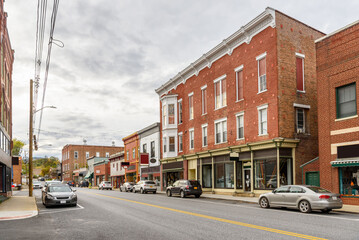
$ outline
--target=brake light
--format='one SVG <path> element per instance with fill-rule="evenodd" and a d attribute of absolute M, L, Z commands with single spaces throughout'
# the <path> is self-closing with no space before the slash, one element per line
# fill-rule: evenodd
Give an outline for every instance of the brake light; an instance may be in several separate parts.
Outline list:
<path fill-rule="evenodd" d="M 145 183 L 144 186 L 147 186 Z"/>
<path fill-rule="evenodd" d="M 319 198 L 322 199 L 328 199 L 331 197 L 328 195 L 320 195 Z"/>
<path fill-rule="evenodd" d="M 190 186 L 186 185 L 186 189 L 189 189 L 189 187 Z"/>

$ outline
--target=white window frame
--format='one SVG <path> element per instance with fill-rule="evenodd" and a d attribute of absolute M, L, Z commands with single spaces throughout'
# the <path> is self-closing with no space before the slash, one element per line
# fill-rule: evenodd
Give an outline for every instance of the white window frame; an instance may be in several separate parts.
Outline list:
<path fill-rule="evenodd" d="M 89 158 L 90 155 L 89 152 L 86 152 L 86 159 Z"/>
<path fill-rule="evenodd" d="M 207 124 L 202 124 L 201 126 L 202 132 L 201 130 L 202 134 L 202 147 L 207 147 L 208 145 L 208 124 L 206 123 Z M 205 143 L 204 138 L 204 129 L 206 133 L 206 144 L 203 143 Z"/>
<path fill-rule="evenodd" d="M 96 152 L 96 157 L 100 157 L 100 152 Z"/>
<path fill-rule="evenodd" d="M 258 136 L 263 136 L 268 135 L 268 104 L 265 104 L 257 107 L 258 113 Z M 267 114 L 266 119 L 267 119 L 266 122 L 266 132 L 264 133 L 261 128 L 262 110 L 266 110 L 266 116 Z"/>
<path fill-rule="evenodd" d="M 302 59 L 302 71 L 303 77 L 302 75 L 303 81 L 303 91 L 297 89 L 297 92 L 305 93 L 306 92 L 305 89 L 305 77 L 304 68 L 305 70 L 304 66 L 305 60 L 304 62 L 305 58 L 305 55 L 300 53 L 295 53 L 296 59 L 297 57 Z"/>
<path fill-rule="evenodd" d="M 168 147 L 168 151 L 169 153 L 176 152 L 176 137 L 174 136 L 169 136 L 168 139 L 168 144 L 169 142 Z M 170 138 L 173 138 L 174 142 L 173 146 L 174 146 L 173 152 L 172 150 L 171 152 L 170 145 Z"/>
<path fill-rule="evenodd" d="M 189 150 L 193 150 L 194 148 L 194 128 L 190 128 L 192 129 L 189 129 Z M 191 131 L 193 134 L 193 138 L 192 140 L 191 137 Z M 192 142 L 191 142 L 193 140 L 193 145 L 192 147 Z"/>
<path fill-rule="evenodd" d="M 296 116 L 296 132 L 299 133 L 306 133 L 306 112 L 305 110 L 307 109 L 301 108 L 295 108 Z M 298 125 L 298 110 L 302 110 L 303 114 L 303 128 L 299 128 Z"/>
<path fill-rule="evenodd" d="M 167 106 L 165 103 L 162 107 L 162 121 L 163 121 L 162 123 L 164 128 L 166 127 L 167 123 Z"/>
<path fill-rule="evenodd" d="M 243 71 L 244 67 L 243 64 L 238 67 L 234 69 L 236 78 L 236 102 L 242 101 L 245 98 L 239 99 L 238 86 L 239 88 L 238 77 L 238 73 L 242 71 Z"/>
<path fill-rule="evenodd" d="M 167 153 L 167 137 L 163 137 L 163 153 Z"/>
<path fill-rule="evenodd" d="M 201 101 L 202 109 L 202 115 L 206 115 L 207 113 L 208 108 L 207 107 L 208 103 L 207 105 L 207 85 L 205 85 L 201 87 L 201 97 L 202 103 Z M 204 90 L 206 90 L 206 96 L 203 95 Z"/>
<path fill-rule="evenodd" d="M 222 144 L 228 142 L 228 133 L 227 118 L 222 118 L 214 121 L 214 127 L 215 141 L 215 145 L 220 144 Z M 219 125 L 220 127 L 219 131 L 220 135 L 220 141 L 217 141 L 217 133 L 216 128 L 217 124 L 221 124 Z M 224 126 L 223 122 L 225 122 L 226 132 L 226 141 L 224 141 L 223 136 L 224 130 L 223 126 Z"/>
<path fill-rule="evenodd" d="M 182 99 L 178 100 L 178 107 L 177 105 L 178 109 L 178 125 L 182 124 L 183 120 L 183 108 Z M 181 104 L 181 108 L 180 106 Z"/>
<path fill-rule="evenodd" d="M 176 112 L 175 114 L 176 108 L 176 104 L 172 103 L 167 103 L 167 121 L 168 125 L 172 125 L 176 124 Z M 170 114 L 169 111 L 169 106 L 172 105 L 173 105 L 173 123 L 170 123 L 169 120 L 170 120 L 169 115 Z"/>
<path fill-rule="evenodd" d="M 265 89 L 261 91 L 260 77 L 259 74 L 259 61 L 265 58 L 266 58 L 267 54 L 265 51 L 264 53 L 256 57 L 257 62 L 257 66 L 258 82 L 258 94 L 264 92 L 266 92 L 268 89 L 267 73 L 266 68 L 267 70 L 267 63 L 266 65 L 265 74 L 266 82 Z"/>
<path fill-rule="evenodd" d="M 183 152 L 183 133 L 181 132 L 179 133 L 178 134 L 178 152 Z M 181 146 L 182 143 L 182 148 Z"/>
<path fill-rule="evenodd" d="M 189 120 L 193 120 L 194 118 L 194 108 L 193 104 L 194 106 L 194 101 L 193 96 L 194 98 L 194 93 L 192 92 L 188 94 L 188 99 L 189 107 L 188 111 L 189 109 Z M 192 106 L 192 116 L 191 113 L 191 109 L 190 102 L 191 104 L 190 98 L 191 96 L 193 101 Z"/>
<path fill-rule="evenodd" d="M 227 100 L 225 105 L 223 103 L 223 94 L 222 85 L 222 81 L 227 78 L 226 74 L 222 75 L 222 76 L 218 78 L 213 81 L 214 85 L 214 90 L 215 106 L 215 110 L 223 108 L 227 106 Z M 217 104 L 216 91 L 217 93 L 216 84 L 218 82 L 220 82 L 219 87 L 220 85 L 220 105 L 217 109 Z M 226 95 L 227 93 L 227 87 L 226 89 Z M 227 95 L 226 98 L 227 99 Z"/>
<path fill-rule="evenodd" d="M 106 152 L 105 155 L 105 157 L 109 157 L 110 156 L 109 152 Z"/>
<path fill-rule="evenodd" d="M 237 136 L 236 140 L 243 140 L 244 138 L 244 111 L 241 112 L 235 115 L 236 117 L 236 133 L 237 131 L 236 138 Z M 241 139 L 239 136 L 239 131 L 238 131 L 240 123 L 240 117 L 242 117 L 243 121 L 243 136 Z"/>
<path fill-rule="evenodd" d="M 74 151 L 74 159 L 78 159 L 78 151 Z"/>

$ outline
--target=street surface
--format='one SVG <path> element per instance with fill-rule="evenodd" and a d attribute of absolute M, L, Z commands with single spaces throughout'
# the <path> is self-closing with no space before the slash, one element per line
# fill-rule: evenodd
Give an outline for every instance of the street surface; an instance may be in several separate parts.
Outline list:
<path fill-rule="evenodd" d="M 359 214 L 354 214 L 334 212 L 327 214 L 316 212 L 308 214 L 303 214 L 296 210 L 278 209 L 261 209 L 258 205 L 233 202 L 190 197 L 183 199 L 176 197 L 169 198 L 163 194 L 152 194 L 128 193 L 116 191 L 77 188 L 78 200 L 78 207 L 65 207 L 45 208 L 41 202 L 41 190 L 34 190 L 34 194 L 37 198 L 39 215 L 29 219 L 6 221 L 0 222 L 0 240 L 27 239 L 154 239 L 176 239 L 180 240 L 187 239 L 276 239 L 359 239 Z"/>

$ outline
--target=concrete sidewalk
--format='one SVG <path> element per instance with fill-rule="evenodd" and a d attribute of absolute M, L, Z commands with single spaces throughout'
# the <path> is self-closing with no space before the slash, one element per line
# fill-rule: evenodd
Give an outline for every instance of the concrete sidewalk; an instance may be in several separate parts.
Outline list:
<path fill-rule="evenodd" d="M 28 197 L 28 191 L 20 191 L 18 192 L 14 191 L 15 195 L 11 197 L 7 200 L 0 204 L 0 221 L 9 220 L 13 220 L 29 218 L 38 215 L 38 211 L 36 202 L 35 197 Z M 22 196 L 25 192 L 27 193 L 27 196 Z M 20 192 L 23 194 L 18 194 Z"/>

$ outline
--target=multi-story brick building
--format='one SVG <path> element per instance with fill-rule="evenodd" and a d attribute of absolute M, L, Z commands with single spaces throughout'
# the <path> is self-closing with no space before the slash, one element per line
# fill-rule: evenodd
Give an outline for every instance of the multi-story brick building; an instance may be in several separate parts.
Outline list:
<path fill-rule="evenodd" d="M 87 167 L 87 159 L 94 156 L 99 157 L 107 158 L 111 155 L 118 152 L 123 151 L 124 147 L 109 146 L 105 146 L 83 145 L 72 145 L 70 144 L 63 147 L 62 152 L 62 164 L 63 180 L 68 181 L 75 180 L 73 174 L 73 170 L 82 168 Z"/>
<path fill-rule="evenodd" d="M 110 170 L 110 163 L 108 159 L 109 158 L 107 158 L 100 161 L 94 163 L 94 186 L 99 186 L 99 184 L 103 181 L 110 181 L 111 183 Z"/>
<path fill-rule="evenodd" d="M 264 12 L 194 62 L 156 90 L 160 98 L 161 129 L 161 154 L 162 188 L 180 178 L 200 180 L 205 191 L 235 193 L 245 193 L 258 194 L 284 184 L 302 183 L 302 176 L 300 166 L 318 156 L 317 143 L 317 108 L 315 40 L 325 35 L 319 31 L 274 9 L 267 8 Z"/>
<path fill-rule="evenodd" d="M 0 69 L 0 99 L 1 103 L 0 110 L 0 194 L 6 196 L 11 196 L 11 166 L 12 162 L 11 153 L 12 131 L 12 74 L 14 58 L 14 51 L 11 47 L 10 39 L 7 28 L 7 14 L 4 10 L 4 0 L 0 0 L 0 32 L 1 36 L 0 45 L 1 64 Z"/>
<path fill-rule="evenodd" d="M 147 153 L 149 158 L 149 163 L 141 167 L 141 180 L 156 180 L 156 182 L 160 182 L 160 123 L 154 123 L 139 131 L 138 132 L 140 140 L 140 147 L 141 153 Z"/>
<path fill-rule="evenodd" d="M 319 151 L 320 185 L 325 188 L 343 194 L 343 203 L 359 205 L 359 120 L 358 116 L 359 78 L 359 21 L 358 21 L 343 28 L 316 41 L 316 49 L 318 85 L 318 117 L 319 139 Z"/>
<path fill-rule="evenodd" d="M 125 161 L 130 163 L 128 164 L 130 164 L 125 171 L 125 181 L 134 182 L 136 182 L 140 180 L 140 170 L 139 161 L 140 143 L 139 134 L 136 132 L 124 138 L 123 139 L 124 145 Z"/>

